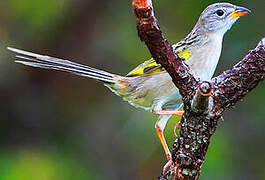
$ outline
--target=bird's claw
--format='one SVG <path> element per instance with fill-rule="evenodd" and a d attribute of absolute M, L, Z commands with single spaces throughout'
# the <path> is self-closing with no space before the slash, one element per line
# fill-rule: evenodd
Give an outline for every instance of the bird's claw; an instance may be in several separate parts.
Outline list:
<path fill-rule="evenodd" d="M 163 170 L 163 175 L 167 174 L 170 169 L 170 167 L 174 165 L 174 161 L 173 163 L 172 159 L 171 159 L 164 165 Z"/>

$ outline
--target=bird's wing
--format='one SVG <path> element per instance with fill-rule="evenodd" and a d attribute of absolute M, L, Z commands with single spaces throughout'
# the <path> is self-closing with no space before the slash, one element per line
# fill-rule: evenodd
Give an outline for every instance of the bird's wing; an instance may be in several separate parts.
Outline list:
<path fill-rule="evenodd" d="M 134 69 L 127 74 L 126 76 L 130 76 L 128 77 L 134 76 L 138 76 L 142 75 L 155 73 L 158 72 L 164 71 L 164 68 L 160 65 L 162 64 L 155 63 L 157 62 L 153 59 L 150 59 L 139 65 Z"/>
<path fill-rule="evenodd" d="M 127 74 L 126 76 L 130 77 L 133 76 L 138 76 L 142 75 L 151 74 L 163 71 L 165 70 L 162 66 L 162 65 L 157 63 L 154 59 L 150 59 L 139 65 L 134 69 Z M 186 50 L 186 51 L 177 52 L 178 56 L 186 60 L 190 57 L 190 52 Z M 175 50 L 177 50 L 176 48 Z"/>

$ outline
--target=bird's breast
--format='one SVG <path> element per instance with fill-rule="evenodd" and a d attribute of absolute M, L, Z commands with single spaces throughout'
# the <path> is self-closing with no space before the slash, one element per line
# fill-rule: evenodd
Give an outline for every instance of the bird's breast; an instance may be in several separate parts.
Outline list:
<path fill-rule="evenodd" d="M 220 57 L 222 48 L 222 38 L 218 37 L 212 37 L 208 42 L 200 46 L 199 44 L 196 48 L 196 46 L 193 47 L 189 50 L 191 54 L 189 60 L 188 58 L 187 63 L 191 69 L 195 74 L 197 76 L 202 80 L 210 80 L 212 77 L 214 73 Z"/>

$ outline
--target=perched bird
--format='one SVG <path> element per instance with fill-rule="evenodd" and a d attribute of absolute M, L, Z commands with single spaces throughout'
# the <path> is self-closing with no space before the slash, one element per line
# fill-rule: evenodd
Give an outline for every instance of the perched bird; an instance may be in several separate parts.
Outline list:
<path fill-rule="evenodd" d="M 142 108 L 155 114 L 159 115 L 158 120 L 155 125 L 156 130 L 168 160 L 171 160 L 171 154 L 166 142 L 163 132 L 171 115 L 181 115 L 184 113 L 178 110 L 182 107 L 182 99 L 178 90 L 173 83 L 171 78 L 162 66 L 152 59 L 148 60 L 141 64 L 131 71 L 125 76 L 121 76 L 69 61 L 47 56 L 37 54 L 13 48 L 7 48 L 17 54 L 16 57 L 18 58 L 17 62 L 25 65 L 42 68 L 60 70 L 95 79 L 100 81 L 113 92 L 127 101 L 132 105 L 136 107 Z M 222 46 L 223 36 L 240 17 L 250 13 L 249 9 L 228 3 L 215 3 L 207 7 L 201 14 L 196 24 L 190 33 L 182 40 L 172 46 L 175 52 L 179 57 L 183 58 L 194 74 L 202 80 L 210 80 L 213 75 L 220 57 Z"/>

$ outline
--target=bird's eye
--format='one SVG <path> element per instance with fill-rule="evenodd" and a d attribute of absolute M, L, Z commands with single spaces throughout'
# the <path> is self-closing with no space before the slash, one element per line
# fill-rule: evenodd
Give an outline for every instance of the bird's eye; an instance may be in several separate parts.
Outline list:
<path fill-rule="evenodd" d="M 216 14 L 219 16 L 223 16 L 224 15 L 224 11 L 220 9 L 216 11 Z"/>

